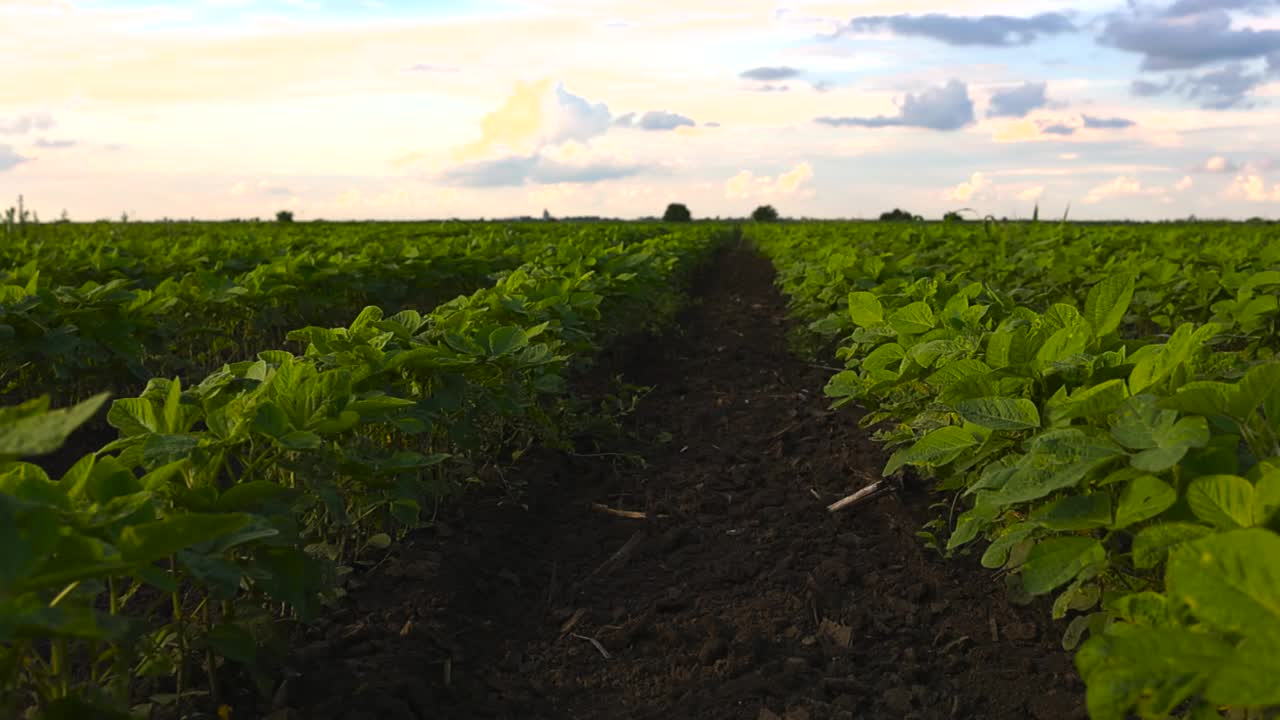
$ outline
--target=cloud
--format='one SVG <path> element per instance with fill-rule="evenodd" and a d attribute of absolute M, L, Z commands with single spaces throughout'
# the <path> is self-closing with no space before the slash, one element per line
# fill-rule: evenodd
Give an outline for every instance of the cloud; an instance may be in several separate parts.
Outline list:
<path fill-rule="evenodd" d="M 1164 16 L 1174 18 L 1180 18 L 1218 10 L 1240 10 L 1255 13 L 1260 13 L 1270 8 L 1274 8 L 1280 4 L 1277 0 L 1178 0 L 1165 10 Z"/>
<path fill-rule="evenodd" d="M 1249 106 L 1248 97 L 1253 90 L 1264 83 L 1266 78 L 1262 72 L 1249 72 L 1242 64 L 1234 63 L 1225 67 L 1198 75 L 1189 76 L 1183 80 L 1179 88 L 1190 99 L 1199 101 L 1203 109 L 1222 110 Z"/>
<path fill-rule="evenodd" d="M 29 158 L 19 155 L 11 146 L 0 144 L 0 173 L 9 170 L 25 162 L 29 161 Z"/>
<path fill-rule="evenodd" d="M 815 122 L 835 127 L 847 126 L 873 128 L 892 127 L 916 127 L 947 131 L 956 130 L 971 124 L 975 119 L 973 102 L 964 83 L 953 79 L 943 86 L 927 89 L 916 94 L 908 94 L 904 97 L 897 116 L 855 117 L 818 117 Z"/>
<path fill-rule="evenodd" d="M 813 177 L 813 168 L 809 162 L 800 162 L 794 168 L 780 175 L 775 179 L 770 176 L 755 176 L 750 170 L 742 170 L 727 180 L 724 187 L 724 196 L 729 199 L 743 199 L 753 197 L 767 197 L 776 195 L 791 196 L 801 191 Z"/>
<path fill-rule="evenodd" d="M 772 82 L 794 78 L 800 75 L 801 71 L 797 69 L 789 67 L 757 67 L 742 72 L 739 76 L 744 79 L 767 82 Z"/>
<path fill-rule="evenodd" d="M 251 184 L 244 181 L 237 182 L 228 190 L 228 194 L 234 197 L 242 197 L 252 195 L 264 195 L 272 197 L 290 197 L 295 194 L 288 188 L 267 180 L 260 180 L 255 184 Z"/>
<path fill-rule="evenodd" d="M 696 127 L 697 123 L 690 118 L 679 114 L 665 111 L 649 111 L 637 117 L 637 113 L 628 113 L 617 118 L 613 123 L 620 127 L 634 128 L 649 131 L 668 131 L 683 127 Z"/>
<path fill-rule="evenodd" d="M 703 123 L 703 127 L 713 128 L 717 128 L 721 127 L 721 123 L 717 122 L 710 121 Z"/>
<path fill-rule="evenodd" d="M 1026 82 L 1020 86 L 1006 90 L 996 92 L 991 96 L 989 109 L 987 113 L 987 117 L 1023 117 L 1033 110 L 1044 107 L 1049 103 L 1046 95 L 1047 83 L 1043 82 Z"/>
<path fill-rule="evenodd" d="M 439 179 L 447 185 L 477 188 L 517 187 L 531 185 L 585 184 L 629 177 L 654 169 L 620 158 L 595 158 L 587 147 L 578 143 L 570 142 L 558 147 L 545 149 L 527 156 L 512 156 L 463 164 L 447 170 L 439 175 Z"/>
<path fill-rule="evenodd" d="M 73 140 L 51 140 L 44 138 L 39 138 L 34 141 L 34 146 L 38 148 L 49 149 L 64 149 L 74 147 L 79 143 Z"/>
<path fill-rule="evenodd" d="M 1242 168 L 1239 164 L 1221 155 L 1217 155 L 1207 159 L 1204 163 L 1198 165 L 1191 169 L 1194 172 L 1220 174 L 1227 174 L 1234 173 Z"/>
<path fill-rule="evenodd" d="M 1161 82 L 1138 79 L 1130 84 L 1130 93 L 1139 97 L 1151 97 L 1168 94 L 1176 94 L 1198 102 L 1203 109 L 1223 110 L 1253 107 L 1249 95 L 1268 80 L 1270 76 L 1280 75 L 1280 52 L 1268 57 L 1268 68 L 1267 72 L 1250 70 L 1245 64 L 1237 62 L 1198 74 L 1186 74 L 1178 78 L 1170 77 Z"/>
<path fill-rule="evenodd" d="M 1280 30 L 1233 29 L 1231 15 L 1219 2 L 1214 9 L 1175 16 L 1155 14 L 1142 10 L 1114 14 L 1107 20 L 1099 39 L 1101 44 L 1142 55 L 1141 69 L 1151 71 L 1189 69 L 1224 61 L 1235 61 L 1263 57 L 1280 49 Z"/>
<path fill-rule="evenodd" d="M 784 194 L 793 194 L 804 184 L 813 177 L 813 170 L 811 164 L 807 162 L 801 162 L 790 171 L 779 176 L 777 182 L 778 190 Z"/>
<path fill-rule="evenodd" d="M 1025 189 L 1017 194 L 1017 199 L 1028 202 L 1032 202 L 1040 200 L 1043 196 L 1046 190 L 1045 185 L 1037 185 Z"/>
<path fill-rule="evenodd" d="M 945 193 L 945 197 L 949 200 L 959 202 L 968 202 L 980 195 L 985 194 L 994 189 L 990 179 L 980 172 L 974 172 L 968 181 L 959 184 Z"/>
<path fill-rule="evenodd" d="M 411 66 L 407 69 L 410 72 L 435 73 L 455 73 L 460 72 L 460 68 L 454 66 L 426 63 L 419 63 Z"/>
<path fill-rule="evenodd" d="M 1062 136 L 1070 136 L 1075 134 L 1077 128 L 1073 126 L 1061 123 L 1052 123 L 1045 125 L 1041 125 L 1039 129 L 1041 133 Z"/>
<path fill-rule="evenodd" d="M 1265 180 L 1261 176 L 1255 175 L 1241 175 L 1236 177 L 1232 185 L 1225 190 L 1224 194 L 1229 197 L 1236 197 L 1245 199 L 1251 202 L 1280 202 L 1280 184 L 1275 184 L 1268 190 Z"/>
<path fill-rule="evenodd" d="M 612 126 L 613 118 L 607 106 L 601 103 L 592 103 L 566 90 L 562 83 L 553 85 L 549 79 L 535 82 L 518 82 L 512 93 L 499 108 L 483 117 L 480 123 L 482 138 L 458 151 L 459 158 L 472 159 L 497 156 L 506 160 L 514 156 L 531 157 L 537 150 L 545 146 L 570 141 L 585 141 L 604 133 Z"/>
<path fill-rule="evenodd" d="M 1104 184 L 1092 188 L 1085 197 L 1083 203 L 1088 204 L 1096 204 L 1111 197 L 1139 195 L 1144 192 L 1141 182 L 1130 176 L 1120 176 Z"/>
<path fill-rule="evenodd" d="M 759 84 L 749 88 L 748 89 L 754 92 L 763 92 L 768 93 L 787 92 L 791 90 L 791 86 L 783 84 L 765 83 L 763 84 Z"/>
<path fill-rule="evenodd" d="M 1175 189 L 1180 192 L 1183 192 L 1189 189 L 1194 185 L 1194 181 L 1191 176 L 1184 176 L 1179 182 L 1174 185 Z"/>
<path fill-rule="evenodd" d="M 1110 118 L 1104 118 L 1092 116 L 1086 114 L 1081 116 L 1083 127 L 1087 129 L 1127 129 L 1137 124 L 1133 121 L 1125 118 L 1114 117 Z"/>
<path fill-rule="evenodd" d="M 1031 44 L 1041 36 L 1074 32 L 1077 28 L 1065 15 L 1058 13 L 1044 13 L 1026 18 L 997 15 L 988 15 L 979 17 L 957 16 L 933 13 L 919 16 L 905 15 L 857 17 L 850 21 L 842 31 L 854 33 L 887 32 L 901 36 L 920 36 L 959 46 L 971 46 L 975 45 L 1005 47 Z"/>
<path fill-rule="evenodd" d="M 33 130 L 47 130 L 53 128 L 55 123 L 51 116 L 46 113 L 33 113 L 18 116 L 9 120 L 0 120 L 0 134 L 17 135 L 25 134 Z"/>

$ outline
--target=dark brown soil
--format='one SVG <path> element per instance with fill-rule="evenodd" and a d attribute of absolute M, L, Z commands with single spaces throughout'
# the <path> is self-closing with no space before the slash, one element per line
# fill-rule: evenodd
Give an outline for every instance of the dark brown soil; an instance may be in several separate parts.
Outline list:
<path fill-rule="evenodd" d="M 309 634 L 286 669 L 294 675 L 276 695 L 275 717 L 414 720 L 490 718 L 675 719 L 974 718 L 1083 718 L 1083 691 L 1043 607 L 1012 607 L 1000 582 L 969 557 L 945 561 L 915 538 L 935 497 L 910 490 L 843 513 L 829 514 L 824 506 L 870 482 L 883 462 L 852 409 L 832 412 L 820 391 L 830 371 L 806 364 L 786 350 L 787 313 L 766 260 L 737 247 L 719 256 L 696 285 L 694 303 L 671 334 L 601 363 L 584 385 L 621 373 L 629 382 L 654 387 L 627 423 L 635 436 L 589 454 L 538 453 L 512 479 L 527 484 L 526 509 L 498 492 L 460 502 L 436 528 L 405 544 L 353 590 L 342 610 Z M 593 510 L 592 503 L 649 514 L 647 519 L 629 519 Z M 627 460 L 628 453 L 644 457 L 644 467 Z"/>

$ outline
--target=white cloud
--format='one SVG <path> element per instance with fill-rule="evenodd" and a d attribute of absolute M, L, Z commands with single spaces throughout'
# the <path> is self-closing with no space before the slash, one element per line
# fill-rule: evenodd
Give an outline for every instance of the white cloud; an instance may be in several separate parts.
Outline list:
<path fill-rule="evenodd" d="M 989 193 L 994 188 L 989 178 L 980 172 L 975 172 L 968 181 L 963 182 L 946 192 L 946 199 L 961 202 L 967 202 L 981 195 Z"/>
<path fill-rule="evenodd" d="M 1038 185 L 1026 189 L 1018 193 L 1017 198 L 1020 200 L 1029 202 L 1038 201 L 1044 194 L 1047 188 L 1043 185 Z"/>
<path fill-rule="evenodd" d="M 1084 204 L 1095 204 L 1110 198 L 1144 194 L 1144 189 L 1140 181 L 1130 176 L 1119 176 L 1104 184 L 1092 188 L 1084 198 Z"/>
<path fill-rule="evenodd" d="M 740 199 L 758 196 L 785 195 L 793 195 L 801 191 L 815 175 L 809 162 L 800 162 L 790 170 L 778 176 L 776 180 L 770 176 L 755 176 L 750 170 L 742 170 L 727 180 L 724 187 L 724 197 L 730 199 Z"/>
<path fill-rule="evenodd" d="M 1265 179 L 1258 175 L 1239 175 L 1224 193 L 1229 197 L 1243 198 L 1251 202 L 1275 202 L 1280 203 L 1280 184 L 1275 184 L 1268 190 Z"/>
<path fill-rule="evenodd" d="M 1188 190 L 1193 186 L 1194 182 L 1191 176 L 1184 176 L 1180 181 L 1178 181 L 1174 186 L 1177 191 L 1182 192 Z"/>

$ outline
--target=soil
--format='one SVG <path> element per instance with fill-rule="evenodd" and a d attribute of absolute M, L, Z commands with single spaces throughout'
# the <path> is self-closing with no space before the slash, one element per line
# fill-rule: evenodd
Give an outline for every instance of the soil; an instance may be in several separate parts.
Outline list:
<path fill-rule="evenodd" d="M 825 506 L 873 481 L 884 461 L 851 407 L 833 412 L 820 391 L 831 371 L 805 362 L 788 351 L 786 305 L 774 286 L 772 266 L 749 248 L 726 249 L 695 281 L 693 302 L 670 334 L 607 356 L 579 385 L 597 392 L 615 375 L 652 390 L 625 421 L 628 432 L 601 447 L 535 452 L 508 481 L 528 487 L 520 505 L 500 491 L 473 495 L 442 514 L 440 523 L 403 544 L 359 582 L 338 612 L 308 631 L 284 669 L 290 677 L 260 714 L 278 718 L 427 720 L 437 718 L 794 720 L 836 718 L 1085 718 L 1082 687 L 1043 605 L 1011 605 L 1002 582 L 970 556 L 945 561 L 915 536 L 940 498 L 911 487 L 848 510 L 829 514 Z M 606 513 L 592 505 L 647 514 L 642 520 Z"/>

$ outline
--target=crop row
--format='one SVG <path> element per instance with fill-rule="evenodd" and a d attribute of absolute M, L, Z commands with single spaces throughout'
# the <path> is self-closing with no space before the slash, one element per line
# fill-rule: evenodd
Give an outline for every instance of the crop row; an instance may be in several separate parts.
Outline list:
<path fill-rule="evenodd" d="M 198 377 L 227 361 L 251 356 L 254 349 L 282 346 L 287 332 L 297 326 L 349 315 L 370 304 L 392 313 L 406 307 L 426 311 L 438 303 L 491 282 L 492 274 L 553 251 L 559 236 L 542 228 L 475 227 L 472 231 L 421 236 L 412 224 L 374 230 L 365 225 L 322 227 L 307 233 L 252 227 L 234 236 L 224 226 L 165 226 L 132 224 L 124 227 L 61 225 L 36 227 L 26 260 L 0 277 L 0 396 L 21 399 L 52 393 L 59 402 L 77 401 L 100 389 L 135 391 L 154 376 Z M 581 247 L 602 247 L 618 242 L 619 231 L 610 225 L 575 230 L 573 241 Z M 626 236 L 639 241 L 661 231 L 655 226 L 629 230 Z"/>
<path fill-rule="evenodd" d="M 978 537 L 987 539 L 982 565 L 1004 570 L 1014 596 L 1052 595 L 1054 618 L 1071 618 L 1063 639 L 1086 683 L 1088 709 L 1095 719 L 1217 717 L 1227 707 L 1238 717 L 1266 717 L 1280 706 L 1280 459 L 1280 362 L 1274 362 L 1275 316 L 1252 326 L 1221 304 L 1263 298 L 1274 309 L 1278 284 L 1265 258 L 1242 255 L 1251 242 L 1215 228 L 1168 287 L 1152 280 L 1169 274 L 1159 253 L 1181 241 L 1180 233 L 1154 229 L 1045 229 L 1036 225 L 970 230 L 933 226 L 890 236 L 878 228 L 799 226 L 754 229 L 753 239 L 779 267 L 779 282 L 797 312 L 828 338 L 839 338 L 838 356 L 848 368 L 832 376 L 825 391 L 838 405 L 855 402 L 868 410 L 862 421 L 893 452 L 883 472 L 886 477 L 909 467 L 935 480 L 939 490 L 954 494 L 964 513 L 932 523 L 921 535 L 946 555 L 965 551 Z M 1069 262 L 1067 276 L 1050 259 L 1068 260 L 1042 243 L 1019 247 L 1012 239 L 1045 237 L 1068 231 L 1071 251 L 1090 255 Z M 974 237 L 992 231 L 1013 236 L 998 256 L 974 250 Z M 1179 303 L 1202 291 L 1200 306 L 1186 312 L 1153 295 L 1165 291 Z M 1165 323 L 1208 314 L 1213 321 Z M 1102 248 L 1129 261 L 1119 264 L 1102 255 Z M 1215 275 L 1212 258 L 1226 258 Z"/>
<path fill-rule="evenodd" d="M 156 705 L 190 703 L 197 694 L 218 706 L 220 678 L 261 676 L 274 665 L 270 650 L 283 617 L 309 619 L 342 593 L 344 580 L 368 553 L 379 551 L 422 523 L 427 511 L 462 480 L 492 477 L 533 442 L 560 442 L 567 410 L 565 371 L 615 336 L 664 321 L 679 305 L 679 281 L 720 241 L 721 229 L 701 227 L 610 246 L 565 238 L 556 249 L 503 275 L 493 286 L 443 304 L 428 314 L 407 310 L 391 315 L 369 306 L 346 328 L 300 328 L 289 335 L 307 346 L 302 356 L 278 350 L 225 366 L 194 385 L 154 378 L 140 397 L 115 400 L 107 414 L 120 439 L 81 460 L 58 480 L 18 458 L 48 452 L 106 400 L 99 396 L 71 409 L 50 411 L 44 399 L 0 411 L 0 714 L 10 717 L 23 707 L 42 717 L 127 717 Z"/>

